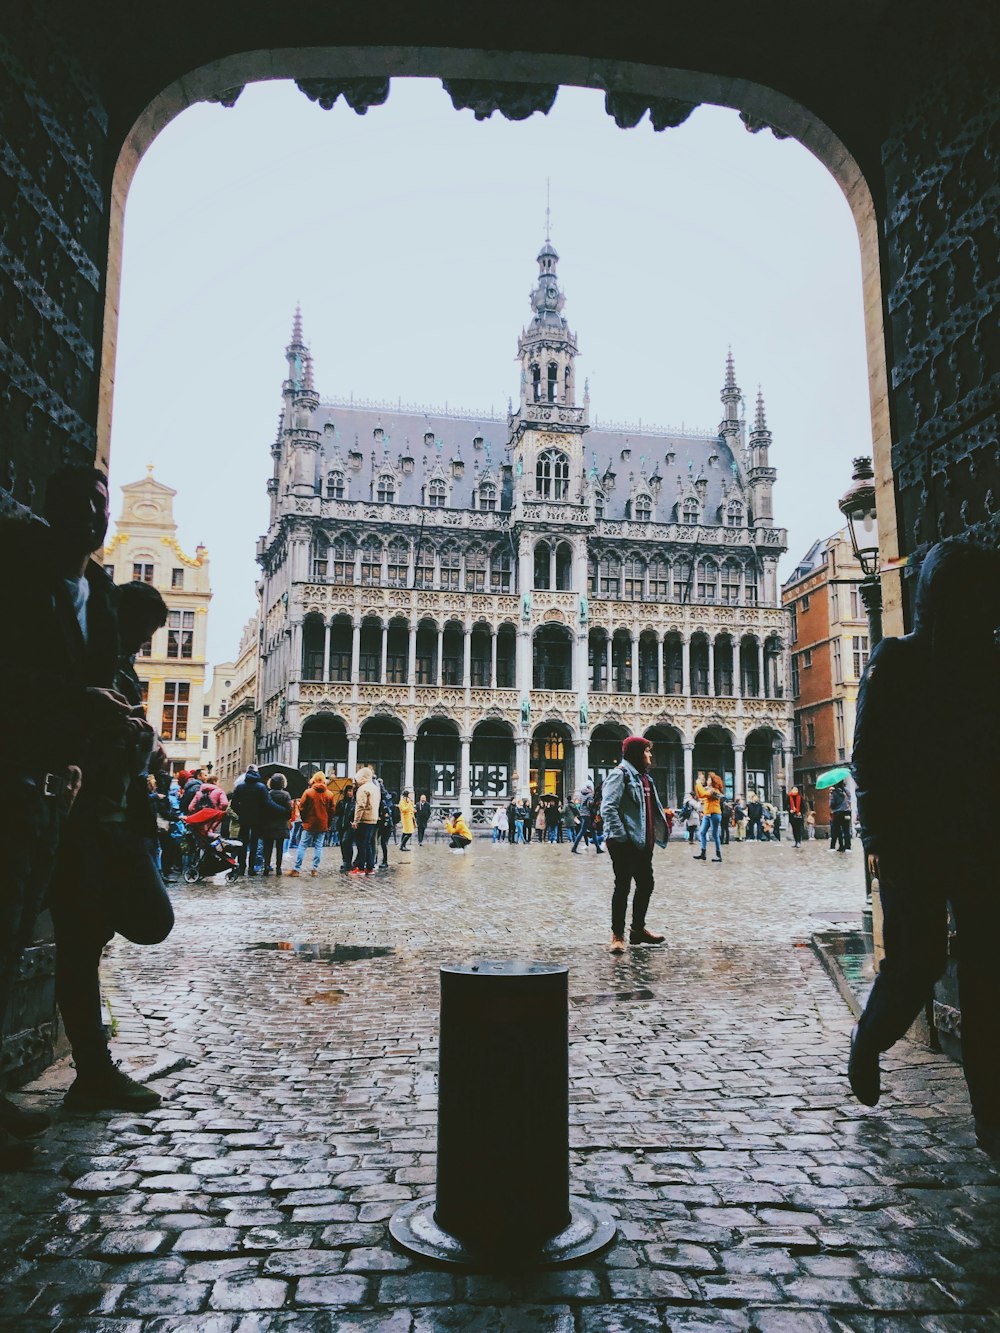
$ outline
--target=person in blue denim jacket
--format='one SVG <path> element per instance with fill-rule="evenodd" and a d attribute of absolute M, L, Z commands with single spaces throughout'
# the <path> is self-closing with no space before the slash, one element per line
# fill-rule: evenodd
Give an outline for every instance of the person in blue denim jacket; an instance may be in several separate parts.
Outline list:
<path fill-rule="evenodd" d="M 652 743 L 643 736 L 630 736 L 623 743 L 623 761 L 604 780 L 600 810 L 604 828 L 605 844 L 611 856 L 614 872 L 611 953 L 623 953 L 625 946 L 625 925 L 630 891 L 634 881 L 630 944 L 661 944 L 666 937 L 646 928 L 646 915 L 654 884 L 652 862 L 654 846 L 667 846 L 669 831 L 667 818 L 649 773 L 652 763 Z"/>

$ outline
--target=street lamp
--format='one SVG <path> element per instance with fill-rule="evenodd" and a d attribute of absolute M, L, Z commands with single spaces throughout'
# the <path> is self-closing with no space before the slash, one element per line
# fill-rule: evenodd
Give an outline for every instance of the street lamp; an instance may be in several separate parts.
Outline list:
<path fill-rule="evenodd" d="M 880 558 L 874 475 L 871 458 L 867 455 L 853 459 L 854 470 L 851 485 L 838 502 L 838 506 L 847 519 L 853 552 L 865 576 L 859 586 L 869 623 L 870 644 L 873 649 L 882 639 L 882 593 L 879 572 Z"/>

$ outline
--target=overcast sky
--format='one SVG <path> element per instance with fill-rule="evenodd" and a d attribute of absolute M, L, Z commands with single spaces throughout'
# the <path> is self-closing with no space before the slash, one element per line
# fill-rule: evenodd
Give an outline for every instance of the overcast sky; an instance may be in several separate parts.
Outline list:
<path fill-rule="evenodd" d="M 852 456 L 871 451 L 858 239 L 847 203 L 827 171 L 797 142 L 747 133 L 734 110 L 703 106 L 677 130 L 617 129 L 595 91 L 563 88 L 550 115 L 516 123 L 457 113 L 437 80 L 394 80 L 388 102 L 360 118 L 342 104 L 325 113 L 288 82 L 250 86 L 232 110 L 206 104 L 187 110 L 159 135 L 138 170 L 128 198 L 111 457 L 113 519 L 121 508 L 117 487 L 141 477 L 151 461 L 158 479 L 175 488 L 180 542 L 190 552 L 203 541 L 211 556 L 210 661 L 235 657 L 241 627 L 254 609 L 255 544 L 267 523 L 266 487 L 294 306 L 300 300 L 319 393 L 500 410 L 517 391 L 516 338 L 526 321 L 544 227 L 547 177 L 566 315 L 579 340 L 578 385 L 589 375 L 593 414 L 600 419 L 716 428 L 727 346 L 751 416 L 758 382 L 764 389 L 776 468 L 775 521 L 790 532 L 783 578 L 815 539 L 841 526 L 836 500 L 850 481 Z"/>

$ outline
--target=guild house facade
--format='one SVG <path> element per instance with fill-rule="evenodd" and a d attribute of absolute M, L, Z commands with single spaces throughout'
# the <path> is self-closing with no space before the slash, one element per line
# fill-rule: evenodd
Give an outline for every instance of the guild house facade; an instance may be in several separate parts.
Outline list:
<path fill-rule="evenodd" d="M 792 716 L 787 686 L 788 612 L 781 607 L 777 568 L 787 537 L 773 522 L 771 440 L 761 394 L 748 432 L 731 354 L 726 359 L 719 430 L 694 431 L 596 422 L 576 376 L 577 340 L 566 321 L 554 247 L 547 239 L 540 253 L 529 322 L 519 338 L 520 394 L 504 416 L 319 398 L 300 316 L 296 311 L 270 481 L 270 524 L 257 549 L 262 573 L 257 758 L 346 775 L 371 762 L 390 788 L 426 791 L 436 806 L 460 805 L 479 823 L 512 794 L 551 792 L 565 798 L 618 763 L 623 736 L 642 732 L 654 741 L 655 775 L 665 802 L 680 804 L 697 768 L 716 768 L 732 793 L 756 788 L 777 800 L 791 772 Z"/>

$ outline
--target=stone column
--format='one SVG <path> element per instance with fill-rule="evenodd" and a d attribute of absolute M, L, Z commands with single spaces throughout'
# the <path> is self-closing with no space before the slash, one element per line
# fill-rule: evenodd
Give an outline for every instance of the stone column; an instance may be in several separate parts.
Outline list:
<path fill-rule="evenodd" d="M 404 733 L 404 787 L 413 789 L 414 781 L 415 735 L 411 733 Z"/>
<path fill-rule="evenodd" d="M 785 774 L 785 782 L 786 792 L 794 783 L 794 760 L 792 748 L 787 747 L 787 741 L 783 753 L 783 758 Z"/>
<path fill-rule="evenodd" d="M 715 678 L 714 638 L 711 635 L 707 636 L 708 648 L 708 695 L 713 697 L 716 693 Z"/>
<path fill-rule="evenodd" d="M 361 621 L 359 617 L 355 617 L 352 624 L 351 681 L 356 690 L 359 681 L 360 667 L 360 643 Z"/>
<path fill-rule="evenodd" d="M 417 623 L 412 621 L 408 625 L 408 644 L 407 677 L 408 683 L 412 688 L 416 683 L 416 658 L 417 636 Z"/>
<path fill-rule="evenodd" d="M 517 742 L 519 780 L 517 794 L 530 792 L 530 735 L 524 737 Z"/>
<path fill-rule="evenodd" d="M 436 684 L 439 691 L 442 687 L 443 677 L 443 654 L 444 624 L 438 625 L 437 640 Z"/>
<path fill-rule="evenodd" d="M 531 626 L 522 622 L 518 629 L 517 644 L 517 668 L 516 675 L 518 688 L 522 697 L 530 693 L 532 686 L 532 643 Z"/>
<path fill-rule="evenodd" d="M 461 749 L 459 783 L 459 799 L 458 803 L 471 830 L 472 809 L 471 802 L 471 782 L 470 759 L 471 737 L 463 734 L 460 741 Z"/>
<path fill-rule="evenodd" d="M 741 639 L 733 639 L 733 697 L 737 699 L 742 699 L 742 668 Z"/>
<path fill-rule="evenodd" d="M 574 774 L 575 790 L 580 791 L 586 782 L 587 778 L 588 758 L 588 737 L 581 731 L 579 740 L 574 743 Z"/>
<path fill-rule="evenodd" d="M 381 630 L 381 643 L 380 674 L 379 678 L 381 683 L 387 683 L 387 658 L 388 636 L 388 624 L 383 620 Z"/>
<path fill-rule="evenodd" d="M 522 595 L 527 591 L 531 591 L 533 584 L 533 561 L 530 540 L 527 534 L 522 534 L 519 541 L 517 571 L 517 592 Z"/>
<path fill-rule="evenodd" d="M 742 743 L 734 744 L 734 795 L 745 796 L 744 785 L 744 751 L 745 747 Z"/>
<path fill-rule="evenodd" d="M 683 742 L 684 793 L 684 797 L 693 790 L 694 781 L 693 766 L 693 742 Z"/>
<path fill-rule="evenodd" d="M 689 698 L 691 694 L 690 642 L 690 631 L 684 631 L 681 636 L 682 658 L 682 693 Z"/>
<path fill-rule="evenodd" d="M 324 644 L 323 659 L 322 680 L 328 684 L 330 680 L 330 653 L 331 627 L 328 621 L 324 627 Z"/>
<path fill-rule="evenodd" d="M 658 631 L 656 636 L 657 648 L 657 692 L 658 696 L 662 697 L 664 693 L 664 665 L 665 635 Z"/>
<path fill-rule="evenodd" d="M 472 629 L 470 625 L 465 625 L 463 631 L 464 638 L 463 675 L 463 687 L 468 691 L 471 687 L 471 639 Z"/>
<path fill-rule="evenodd" d="M 639 633 L 633 628 L 630 633 L 632 670 L 632 693 L 636 710 L 638 711 L 640 688 Z"/>
<path fill-rule="evenodd" d="M 348 731 L 347 736 L 348 743 L 347 766 L 348 776 L 353 779 L 358 767 L 358 747 L 359 733 L 355 731 Z"/>
<path fill-rule="evenodd" d="M 758 697 L 763 698 L 767 698 L 766 677 L 766 660 L 763 642 L 759 637 L 757 642 L 758 654 L 759 691 Z"/>
<path fill-rule="evenodd" d="M 491 634 L 491 654 L 490 677 L 490 689 L 497 689 L 497 664 L 498 632 L 497 627 L 493 627 Z"/>
<path fill-rule="evenodd" d="M 298 621 L 291 624 L 290 646 L 291 668 L 289 675 L 290 681 L 301 681 L 303 674 L 302 651 L 302 623 Z"/>
<path fill-rule="evenodd" d="M 606 667 L 604 688 L 605 692 L 610 694 L 615 692 L 613 677 L 613 636 L 609 630 L 606 640 Z"/>

